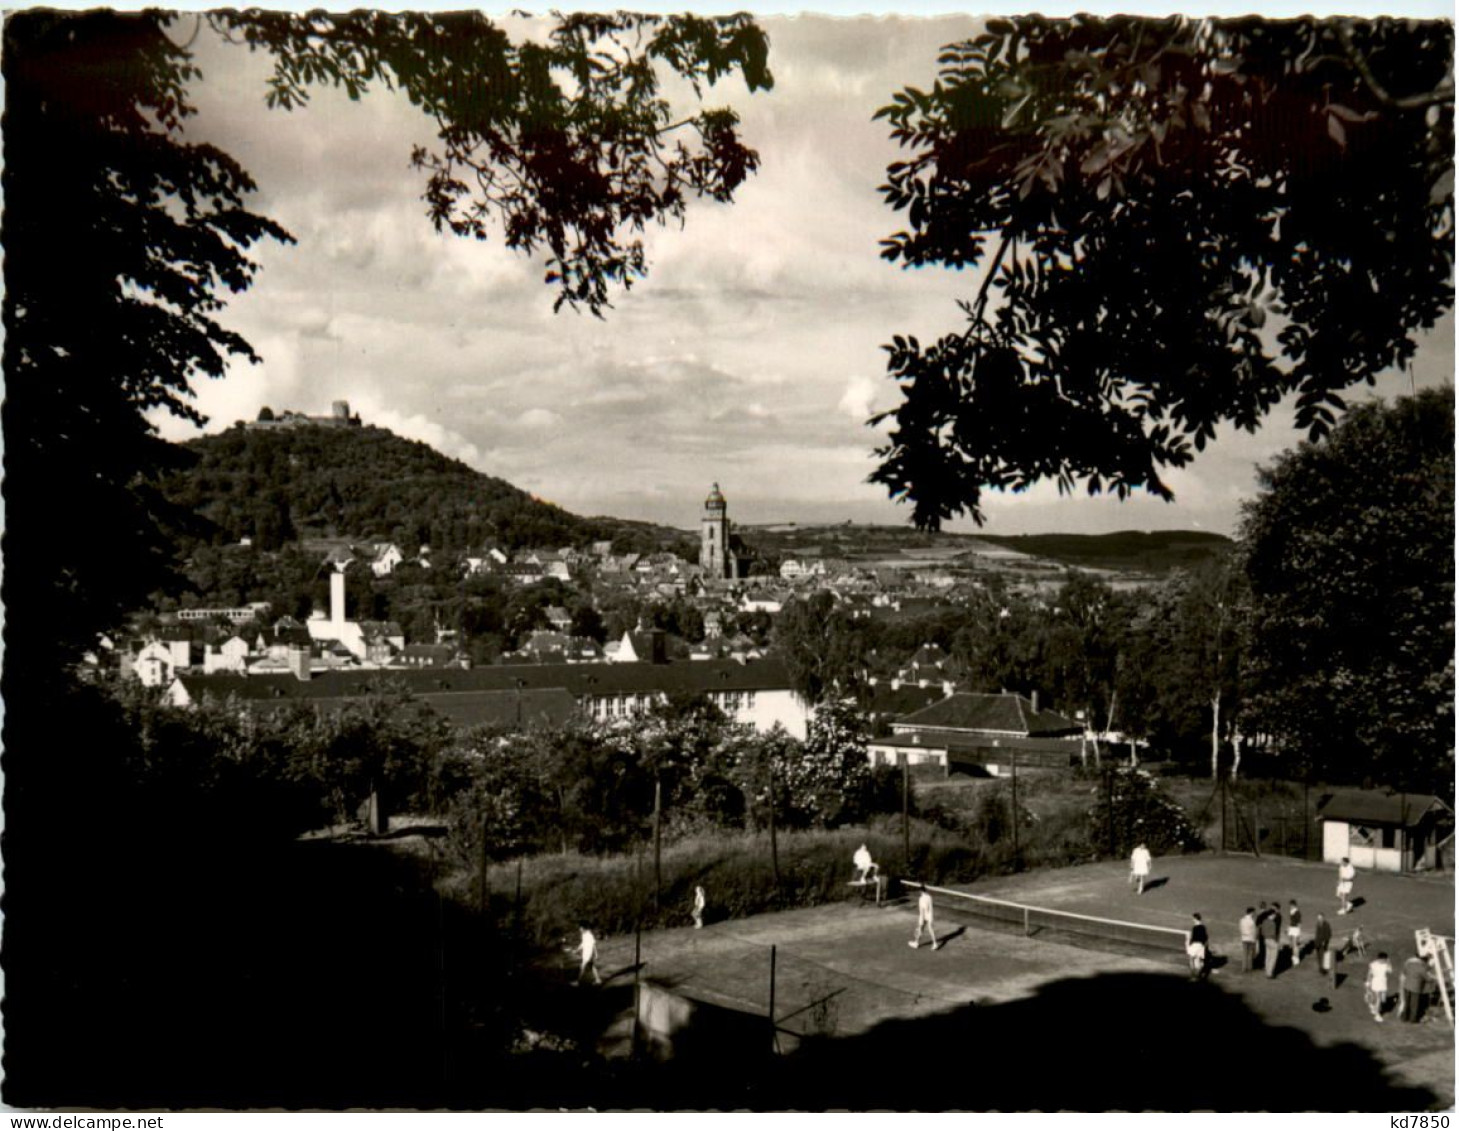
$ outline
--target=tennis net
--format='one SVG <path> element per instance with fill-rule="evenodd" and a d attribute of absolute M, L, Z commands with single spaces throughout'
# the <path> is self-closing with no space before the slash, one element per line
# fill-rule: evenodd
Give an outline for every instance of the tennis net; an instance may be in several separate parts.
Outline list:
<path fill-rule="evenodd" d="M 1027 936 L 1146 956 L 1166 957 L 1186 961 L 1186 932 L 1180 929 L 1100 917 L 1032 905 L 904 880 L 902 885 L 909 889 L 926 890 L 939 898 L 938 912 L 967 920 L 972 926 L 1018 932 Z"/>

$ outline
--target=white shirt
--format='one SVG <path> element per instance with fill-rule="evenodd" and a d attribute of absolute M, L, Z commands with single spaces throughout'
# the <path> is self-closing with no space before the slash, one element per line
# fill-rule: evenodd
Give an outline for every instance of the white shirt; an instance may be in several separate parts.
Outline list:
<path fill-rule="evenodd" d="M 581 936 L 580 951 L 585 962 L 596 958 L 596 940 L 594 934 L 589 930 L 583 930 Z"/>
<path fill-rule="evenodd" d="M 1386 994 L 1388 989 L 1388 980 L 1392 970 L 1391 965 L 1385 960 L 1377 959 L 1369 966 L 1368 981 L 1368 989 L 1381 994 Z"/>
<path fill-rule="evenodd" d="M 1147 848 L 1139 847 L 1132 853 L 1132 870 L 1138 874 L 1149 872 L 1151 863 L 1151 855 Z"/>
<path fill-rule="evenodd" d="M 870 868 L 873 862 L 870 852 L 864 845 L 854 853 L 853 860 L 854 866 L 864 871 Z"/>
<path fill-rule="evenodd" d="M 918 905 L 919 921 L 931 921 L 933 914 L 933 902 L 930 893 L 923 890 L 919 896 Z"/>

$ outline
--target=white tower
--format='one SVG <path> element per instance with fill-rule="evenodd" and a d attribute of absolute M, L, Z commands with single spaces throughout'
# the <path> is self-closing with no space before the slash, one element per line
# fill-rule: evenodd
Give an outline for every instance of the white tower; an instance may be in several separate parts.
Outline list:
<path fill-rule="evenodd" d="M 345 621 L 345 575 L 342 568 L 337 568 L 330 576 L 330 618 L 332 626 L 338 633 L 342 631 Z"/>

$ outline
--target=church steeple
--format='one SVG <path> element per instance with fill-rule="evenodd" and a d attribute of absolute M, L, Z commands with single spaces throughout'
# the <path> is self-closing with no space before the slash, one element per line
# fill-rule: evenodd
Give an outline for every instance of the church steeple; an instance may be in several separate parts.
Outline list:
<path fill-rule="evenodd" d="M 705 501 L 701 525 L 701 547 L 700 564 L 704 574 L 707 578 L 730 579 L 735 575 L 729 548 L 729 524 L 726 516 L 727 504 L 716 482 Z"/>

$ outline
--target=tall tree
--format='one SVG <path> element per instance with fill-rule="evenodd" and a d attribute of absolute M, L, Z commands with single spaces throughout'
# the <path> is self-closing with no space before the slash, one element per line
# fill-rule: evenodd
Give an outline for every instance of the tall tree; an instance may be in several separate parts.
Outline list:
<path fill-rule="evenodd" d="M 189 420 L 201 419 L 187 400 L 197 375 L 223 376 L 229 355 L 257 360 L 250 346 L 215 320 L 223 293 L 245 289 L 255 269 L 245 252 L 262 238 L 289 239 L 283 229 L 243 207 L 254 186 L 244 169 L 214 146 L 182 141 L 188 85 L 198 74 L 185 53 L 167 37 L 162 18 L 36 11 L 16 14 L 3 29 L 6 102 L 4 193 L 6 524 L 4 593 L 11 646 L 24 642 L 30 664 L 48 672 L 142 599 L 164 574 L 166 507 L 135 478 L 177 458 L 177 450 L 157 439 L 142 412 L 161 406 Z"/>
<path fill-rule="evenodd" d="M 1239 726 L 1245 710 L 1241 673 L 1249 631 L 1249 600 L 1240 566 L 1226 558 L 1175 575 L 1149 597 L 1130 629 L 1117 673 L 1115 725 L 1131 736 L 1145 740 L 1165 752 L 1192 759 L 1208 754 L 1213 781 L 1219 774 L 1227 749 L 1235 749 L 1229 767 L 1234 777 L 1239 767 Z"/>
<path fill-rule="evenodd" d="M 1225 422 L 1252 432 L 1279 401 L 1295 393 L 1297 425 L 1318 438 L 1344 407 L 1342 392 L 1414 357 L 1416 334 L 1453 305 L 1453 26 L 1445 21 L 1076 19 L 1021 18 L 989 21 L 985 34 L 944 48 L 931 90 L 905 89 L 878 113 L 910 156 L 890 166 L 883 194 L 909 225 L 883 242 L 883 256 L 906 265 L 981 269 L 978 290 L 962 307 L 967 326 L 930 344 L 898 335 L 886 349 L 904 403 L 873 421 L 892 424 L 874 479 L 914 506 L 913 521 L 928 528 L 966 510 L 979 523 L 984 489 L 1021 490 L 1040 480 L 1125 495 L 1138 488 L 1171 499 L 1160 468 L 1185 466 Z"/>
<path fill-rule="evenodd" d="M 819 590 L 809 596 L 789 601 L 774 620 L 773 644 L 786 661 L 794 688 L 808 703 L 818 703 L 833 693 L 853 690 L 865 661 L 864 630 L 841 609 L 830 592 Z"/>
<path fill-rule="evenodd" d="M 1262 494 L 1246 507 L 1241 533 L 1252 597 L 1251 665 L 1254 727 L 1272 736 L 1282 756 L 1298 768 L 1349 780 L 1373 777 L 1395 786 L 1452 793 L 1454 766 L 1454 394 L 1451 386 L 1393 402 L 1360 405 L 1322 442 L 1301 444 L 1261 472 Z"/>

